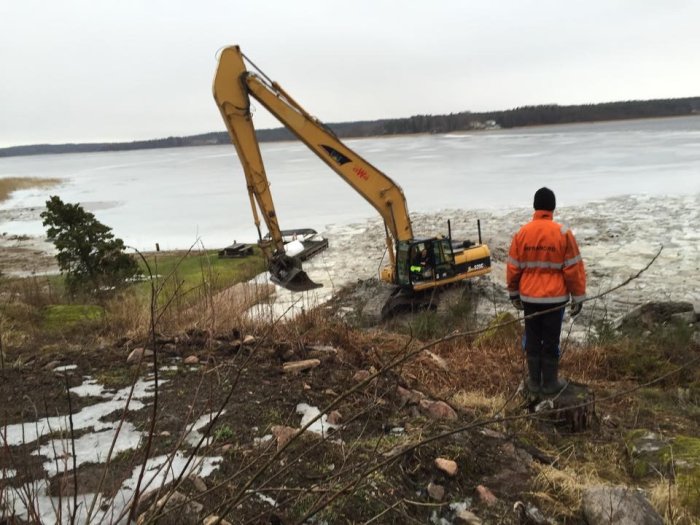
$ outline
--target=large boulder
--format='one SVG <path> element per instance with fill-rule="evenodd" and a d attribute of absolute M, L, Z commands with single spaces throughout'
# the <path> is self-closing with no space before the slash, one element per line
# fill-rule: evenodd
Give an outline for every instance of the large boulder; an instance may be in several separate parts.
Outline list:
<path fill-rule="evenodd" d="M 700 438 L 682 435 L 664 439 L 650 431 L 644 430 L 635 430 L 628 433 L 625 437 L 625 442 L 630 458 L 632 475 L 637 478 L 648 477 L 656 477 L 660 474 L 666 476 L 674 476 L 680 499 L 683 505 L 694 512 L 700 512 L 700 455 Z"/>
<path fill-rule="evenodd" d="M 631 464 L 631 473 L 634 478 L 642 478 L 650 475 L 667 474 L 669 469 L 668 461 L 671 451 L 671 446 L 668 440 L 663 438 L 655 433 L 644 429 L 637 429 L 629 432 L 625 435 L 624 440 Z"/>
<path fill-rule="evenodd" d="M 694 303 L 686 302 L 669 301 L 667 302 L 648 302 L 637 307 L 625 315 L 616 322 L 616 328 L 623 330 L 653 329 L 657 325 L 672 322 L 680 322 L 693 323 L 697 321 Z"/>
<path fill-rule="evenodd" d="M 619 525 L 663 525 L 663 519 L 650 504 L 642 492 L 623 486 L 593 486 L 584 490 L 582 508 L 586 522 L 590 525 L 608 525 L 612 524 Z"/>

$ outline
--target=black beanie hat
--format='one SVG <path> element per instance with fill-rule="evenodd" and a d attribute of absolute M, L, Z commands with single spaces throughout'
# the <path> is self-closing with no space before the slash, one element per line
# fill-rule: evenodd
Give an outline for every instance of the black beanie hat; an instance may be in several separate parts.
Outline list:
<path fill-rule="evenodd" d="M 539 210 L 554 211 L 556 204 L 555 193 L 547 187 L 543 187 L 536 191 L 534 197 L 534 201 L 533 205 L 535 210 Z"/>

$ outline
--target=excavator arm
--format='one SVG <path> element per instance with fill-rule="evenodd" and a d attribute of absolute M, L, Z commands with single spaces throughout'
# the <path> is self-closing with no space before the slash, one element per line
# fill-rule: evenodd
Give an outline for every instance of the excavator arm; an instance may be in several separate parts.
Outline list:
<path fill-rule="evenodd" d="M 250 111 L 250 97 L 254 98 L 376 209 L 384 220 L 387 232 L 386 242 L 391 266 L 394 266 L 394 242 L 413 239 L 413 234 L 405 197 L 400 187 L 386 175 L 341 142 L 330 129 L 309 114 L 275 82 L 260 74 L 247 70 L 243 54 L 238 46 L 224 48 L 221 53 L 214 83 L 214 96 L 235 146 L 245 174 L 255 222 L 260 237 L 259 220 L 255 204 L 259 207 L 272 239 L 272 246 L 265 251 L 268 261 L 283 260 L 283 242 L 253 124 Z M 285 261 L 285 267 L 293 262 Z"/>

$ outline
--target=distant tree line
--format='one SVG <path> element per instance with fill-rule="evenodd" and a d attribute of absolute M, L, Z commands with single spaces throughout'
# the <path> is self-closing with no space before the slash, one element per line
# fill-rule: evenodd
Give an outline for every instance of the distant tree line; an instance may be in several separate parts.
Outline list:
<path fill-rule="evenodd" d="M 336 135 L 342 138 L 424 133 L 441 133 L 485 129 L 496 127 L 507 128 L 529 126 L 660 117 L 685 116 L 700 113 L 700 97 L 664 99 L 561 106 L 556 104 L 519 107 L 502 111 L 453 113 L 446 115 L 419 115 L 403 118 L 326 124 Z M 0 157 L 56 153 L 79 153 L 225 144 L 231 142 L 227 132 L 212 132 L 198 135 L 118 143 L 44 144 L 0 148 Z M 259 142 L 291 140 L 295 137 L 285 128 L 257 130 Z"/>

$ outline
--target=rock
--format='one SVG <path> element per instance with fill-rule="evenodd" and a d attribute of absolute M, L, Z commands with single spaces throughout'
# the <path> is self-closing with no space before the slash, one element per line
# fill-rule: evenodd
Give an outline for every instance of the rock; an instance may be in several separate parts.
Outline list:
<path fill-rule="evenodd" d="M 153 356 L 153 351 L 149 349 L 146 349 L 142 347 L 138 347 L 130 352 L 127 358 L 127 364 L 133 364 L 138 363 L 144 359 L 149 358 Z"/>
<path fill-rule="evenodd" d="M 454 477 L 458 471 L 458 467 L 456 462 L 452 460 L 444 458 L 439 457 L 434 460 L 435 466 L 443 473 L 450 477 Z"/>
<path fill-rule="evenodd" d="M 439 419 L 454 420 L 458 419 L 458 415 L 448 404 L 443 401 L 436 401 L 424 399 L 421 400 L 419 405 L 421 412 L 433 419 Z"/>
<path fill-rule="evenodd" d="M 479 433 L 487 437 L 494 439 L 502 439 L 502 440 L 506 439 L 506 435 L 500 432 L 492 430 L 493 429 L 487 428 L 483 428 L 479 430 Z"/>
<path fill-rule="evenodd" d="M 188 355 L 182 362 L 186 365 L 195 365 L 199 363 L 199 358 L 195 355 Z"/>
<path fill-rule="evenodd" d="M 671 321 L 690 325 L 696 322 L 696 315 L 694 310 L 686 311 L 673 314 L 669 317 Z"/>
<path fill-rule="evenodd" d="M 270 431 L 277 441 L 277 449 L 279 450 L 287 444 L 298 432 L 298 430 L 294 428 L 280 425 L 276 425 L 271 427 Z"/>
<path fill-rule="evenodd" d="M 303 384 L 303 390 L 307 391 L 312 389 L 312 387 L 308 384 L 305 381 Z"/>
<path fill-rule="evenodd" d="M 288 362 L 283 364 L 283 373 L 294 373 L 299 372 L 313 368 L 317 367 L 321 364 L 320 360 L 316 359 L 310 359 L 306 360 Z"/>
<path fill-rule="evenodd" d="M 242 343 L 244 345 L 251 345 L 255 343 L 256 342 L 256 338 L 254 336 L 250 335 L 247 335 L 243 338 Z"/>
<path fill-rule="evenodd" d="M 584 489 L 582 509 L 585 519 L 589 525 L 608 525 L 612 523 L 619 525 L 663 525 L 663 520 L 640 491 L 623 486 L 595 486 Z"/>
<path fill-rule="evenodd" d="M 441 485 L 430 482 L 427 487 L 427 491 L 430 498 L 437 501 L 442 501 L 444 497 L 445 493 L 445 488 Z"/>
<path fill-rule="evenodd" d="M 494 505 L 497 501 L 496 496 L 488 488 L 483 485 L 479 485 L 475 488 L 480 501 L 488 506 Z"/>
<path fill-rule="evenodd" d="M 167 522 L 174 525 L 192 525 L 199 524 L 200 520 L 199 516 L 203 509 L 203 505 L 193 500 L 181 492 L 176 491 L 171 494 L 167 494 L 159 499 L 156 504 L 138 517 L 137 521 L 137 525 L 144 525 L 151 521 L 152 516 L 163 513 L 167 513 Z"/>
<path fill-rule="evenodd" d="M 322 361 L 330 360 L 334 360 L 338 355 L 338 351 L 336 348 L 329 346 L 308 346 L 307 349 L 307 354 L 309 358 L 314 358 L 319 359 Z"/>
<path fill-rule="evenodd" d="M 367 370 L 359 370 L 354 374 L 352 379 L 357 382 L 361 382 L 367 380 L 371 375 L 371 373 Z"/>
<path fill-rule="evenodd" d="M 454 520 L 454 525 L 481 525 L 482 521 L 479 517 L 472 512 L 467 510 L 461 510 L 456 513 Z"/>
<path fill-rule="evenodd" d="M 673 320 L 673 315 L 687 312 L 692 313 L 695 318 L 695 308 L 693 303 L 687 302 L 648 302 L 634 309 L 625 315 L 615 323 L 615 328 L 623 330 L 639 330 L 639 328 L 652 329 L 656 325 Z"/>
<path fill-rule="evenodd" d="M 159 436 L 162 437 L 166 438 L 171 436 L 171 433 L 168 431 L 164 431 L 160 432 Z"/>
<path fill-rule="evenodd" d="M 537 507 L 530 503 L 525 504 L 521 501 L 518 501 L 514 504 L 513 509 L 514 513 L 519 516 L 520 523 L 525 523 L 529 525 L 549 525 L 555 522 L 548 519 Z"/>
<path fill-rule="evenodd" d="M 449 372 L 449 367 L 445 359 L 432 352 L 428 350 L 425 350 L 424 353 L 440 368 L 444 371 Z"/>
<path fill-rule="evenodd" d="M 657 475 L 659 472 L 666 473 L 668 469 L 668 461 L 671 456 L 671 447 L 669 442 L 661 438 L 656 434 L 650 431 L 641 429 L 630 431 L 625 435 L 624 440 L 631 462 L 632 470 L 631 475 L 636 478 L 642 478 L 648 475 Z"/>
<path fill-rule="evenodd" d="M 327 418 L 327 422 L 330 424 L 335 425 L 339 425 L 342 420 L 342 416 L 340 412 L 336 410 L 332 410 L 328 415 Z"/>
<path fill-rule="evenodd" d="M 217 523 L 219 523 L 219 525 L 231 525 L 231 524 L 228 520 L 223 519 L 216 515 L 210 515 L 205 518 L 202 524 L 203 525 L 213 525 Z"/>
<path fill-rule="evenodd" d="M 199 476 L 195 476 L 192 480 L 193 485 L 196 490 L 200 493 L 204 493 L 208 490 L 207 486 L 203 479 Z"/>
<path fill-rule="evenodd" d="M 52 370 L 55 368 L 56 368 L 61 365 L 61 362 L 56 360 L 52 361 L 43 366 L 43 369 L 48 370 Z"/>
<path fill-rule="evenodd" d="M 423 399 L 426 398 L 424 394 L 416 390 L 409 390 L 398 385 L 397 386 L 396 392 L 402 406 L 408 405 L 417 404 Z"/>

